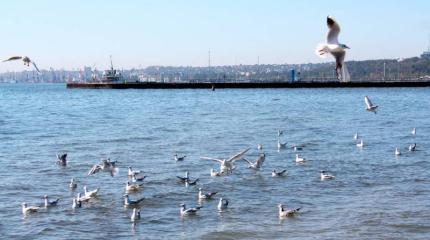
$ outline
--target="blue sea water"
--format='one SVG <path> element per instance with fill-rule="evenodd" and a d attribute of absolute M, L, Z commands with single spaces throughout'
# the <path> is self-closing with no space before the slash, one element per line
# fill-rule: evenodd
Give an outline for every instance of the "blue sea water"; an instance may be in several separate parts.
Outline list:
<path fill-rule="evenodd" d="M 430 105 L 429 88 L 268 89 L 166 90 L 101 90 L 67 89 L 61 84 L 1 84 L 0 89 L 0 183 L 0 238 L 13 239 L 258 239 L 430 239 L 430 139 Z M 247 168 L 244 161 L 235 162 L 237 167 L 233 174 L 217 178 L 210 177 L 210 168 L 220 168 L 216 162 L 200 159 L 201 156 L 226 158 L 247 147 L 252 147 L 245 157 L 255 160 L 258 155 L 257 144 L 262 144 L 267 157 L 262 169 L 256 172 Z M 143 189 L 130 198 L 146 197 L 141 207 L 142 220 L 133 225 L 130 220 L 131 209 L 124 208 L 122 197 L 124 193 L 128 166 L 144 171 L 147 176 Z M 183 202 L 190 206 L 198 206 L 197 196 L 198 186 L 207 191 L 218 191 L 217 196 L 229 199 L 230 205 L 226 212 L 218 213 L 216 209 L 217 200 L 203 202 L 201 211 L 194 217 L 180 218 L 178 205 Z M 82 190 L 84 184 L 90 189 L 100 187 L 99 198 L 80 209 L 71 210 L 72 197 Z M 118 161 L 119 173 L 113 177 L 106 173 L 87 176 L 88 170 L 106 156 Z M 46 193 L 52 198 L 61 198 L 59 206 L 24 216 L 21 211 L 21 202 L 31 205 L 41 204 Z M 277 129 L 286 129 L 282 141 L 292 144 L 304 144 L 304 150 L 299 152 L 307 161 L 298 166 L 294 161 L 295 153 L 292 149 L 277 150 Z M 277 203 L 303 208 L 298 216 L 282 220 L 278 218 Z M 177 182 L 175 176 L 181 176 L 188 170 L 192 178 L 200 178 L 199 185 L 187 187 Z M 377 114 L 366 112 L 363 98 L 366 94 L 380 107 Z M 56 166 L 56 153 L 68 152 L 68 167 Z M 330 181 L 320 181 L 319 170 L 328 170 L 337 177 Z M 271 170 L 276 169 L 287 169 L 288 175 L 282 178 L 271 178 Z M 364 149 L 357 149 L 353 137 L 356 131 L 364 139 Z M 72 192 L 67 185 L 72 177 L 78 179 L 78 189 Z M 185 162 L 175 162 L 172 155 L 177 152 L 187 156 Z M 417 152 L 408 152 L 407 147 L 416 141 Z M 403 155 L 396 157 L 393 150 L 398 146 Z M 410 133 L 413 127 L 417 127 L 417 134 L 414 138 Z"/>

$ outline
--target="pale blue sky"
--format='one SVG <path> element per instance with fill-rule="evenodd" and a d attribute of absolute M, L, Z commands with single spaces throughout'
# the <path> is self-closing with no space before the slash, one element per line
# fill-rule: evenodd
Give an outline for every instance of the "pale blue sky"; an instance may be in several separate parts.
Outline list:
<path fill-rule="evenodd" d="M 362 0 L 358 1 L 340 0 L 302 0 L 298 1 L 276 0 L 133 0 L 114 1 L 102 0 L 75 0 L 71 1 L 51 0 L 5 0 L 0 2 L 0 18 L 1 40 L 0 57 L 5 58 L 11 55 L 27 55 L 33 58 L 42 69 L 57 68 L 71 69 L 96 64 L 97 68 L 105 68 L 108 64 L 108 58 L 111 53 L 118 68 L 126 68 L 155 65 L 180 65 L 207 66 L 207 49 L 211 50 L 213 65 L 248 64 L 255 64 L 259 55 L 261 63 L 295 63 L 322 62 L 314 53 L 315 44 L 324 41 L 326 30 L 325 17 L 330 14 L 338 20 L 342 28 L 340 41 L 352 47 L 347 56 L 347 60 L 358 60 L 417 56 L 427 48 L 430 30 L 430 1 L 422 0 Z M 0 63 L 0 72 L 26 69 L 21 63 Z"/>

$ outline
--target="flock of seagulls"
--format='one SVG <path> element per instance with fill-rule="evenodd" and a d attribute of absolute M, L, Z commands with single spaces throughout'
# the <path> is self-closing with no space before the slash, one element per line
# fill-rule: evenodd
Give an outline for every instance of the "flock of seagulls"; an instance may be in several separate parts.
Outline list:
<path fill-rule="evenodd" d="M 223 159 L 207 157 L 201 157 L 202 160 L 210 160 L 219 163 L 219 171 L 215 171 L 212 167 L 210 170 L 210 177 L 221 177 L 233 173 L 236 168 L 236 162 L 241 161 L 245 162 L 248 168 L 257 171 L 261 170 L 266 159 L 266 155 L 263 151 L 263 146 L 258 143 L 257 148 L 260 154 L 255 161 L 251 161 L 245 158 L 245 154 L 252 148 L 247 148 L 227 158 Z M 130 220 L 134 223 L 141 218 L 141 212 L 140 207 L 145 199 L 144 197 L 133 199 L 130 198 L 129 193 L 138 192 L 143 188 L 146 176 L 142 176 L 143 171 L 133 169 L 130 165 L 127 172 L 128 180 L 125 186 L 124 202 L 124 206 L 132 209 Z M 203 192 L 203 189 L 199 186 L 197 196 L 199 205 L 191 208 L 187 208 L 185 203 L 180 203 L 180 216 L 189 216 L 198 214 L 204 201 L 215 199 L 219 192 Z M 113 178 L 118 172 L 117 161 L 112 161 L 108 158 L 102 160 L 91 168 L 87 175 L 90 176 L 102 172 L 109 173 Z M 84 185 L 82 195 L 80 192 L 71 200 L 73 209 L 81 208 L 83 203 L 89 202 L 93 199 L 97 198 L 101 188 L 90 190 Z M 48 195 L 44 195 L 44 205 L 28 206 L 26 202 L 22 203 L 22 210 L 23 214 L 27 214 L 36 212 L 45 207 L 45 209 L 58 206 L 60 198 L 50 201 Z M 278 214 L 280 218 L 292 217 L 298 214 L 301 208 L 296 208 L 286 209 L 283 204 L 278 204 Z M 191 178 L 189 171 L 186 171 L 184 176 L 176 176 L 177 180 L 182 183 L 187 187 L 197 185 L 199 178 Z M 306 163 L 306 159 L 298 153 L 305 146 L 291 145 L 295 154 L 295 161 L 298 165 Z M 229 201 L 221 196 L 218 200 L 217 210 L 221 212 L 225 211 L 229 205 Z M 320 181 L 331 180 L 335 179 L 335 176 L 326 170 L 320 170 Z M 57 164 L 61 166 L 67 166 L 67 153 L 57 154 Z M 366 110 L 375 113 L 378 107 L 377 105 L 373 105 L 368 96 L 365 97 Z M 271 173 L 271 177 L 283 177 L 287 175 L 287 169 L 278 170 L 273 169 Z M 357 142 L 357 147 L 364 148 L 363 138 L 356 132 L 353 137 Z M 285 135 L 283 130 L 278 130 L 277 137 L 278 151 L 281 141 L 281 137 Z M 77 183 L 74 177 L 69 182 L 69 188 L 73 190 L 77 189 Z M 180 162 L 184 161 L 186 156 L 179 156 L 176 154 L 172 157 L 176 162 Z M 409 145 L 408 151 L 416 151 L 416 143 Z M 402 154 L 399 148 L 395 148 L 395 155 L 399 156 Z M 411 134 L 414 138 L 416 135 L 416 128 L 412 128 Z M 286 148 L 286 143 L 282 143 L 283 148 Z"/>

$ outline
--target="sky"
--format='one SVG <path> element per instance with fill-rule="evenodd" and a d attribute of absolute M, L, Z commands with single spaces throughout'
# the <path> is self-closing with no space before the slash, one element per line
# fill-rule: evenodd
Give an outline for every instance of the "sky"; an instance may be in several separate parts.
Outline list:
<path fill-rule="evenodd" d="M 126 69 L 157 65 L 172 66 L 208 66 L 208 50 L 211 52 L 211 65 L 256 64 L 259 57 L 260 64 L 282 64 L 315 63 L 333 60 L 329 58 L 321 61 L 314 53 L 316 44 L 325 41 L 326 29 L 326 16 L 330 15 L 336 18 L 342 29 L 338 40 L 351 48 L 347 54 L 346 61 L 389 58 L 405 58 L 419 55 L 428 48 L 430 32 L 430 1 L 424 0 L 330 0 L 144 0 L 76 0 L 70 1 L 62 0 L 1 0 L 0 5 L 0 31 L 1 37 L 0 58 L 4 59 L 14 55 L 26 55 L 33 59 L 41 69 L 77 69 L 85 66 L 95 66 L 99 69 L 107 68 L 109 64 L 109 56 L 113 55 L 114 66 Z M 0 62 L 0 72 L 25 70 L 27 68 L 20 62 Z"/>

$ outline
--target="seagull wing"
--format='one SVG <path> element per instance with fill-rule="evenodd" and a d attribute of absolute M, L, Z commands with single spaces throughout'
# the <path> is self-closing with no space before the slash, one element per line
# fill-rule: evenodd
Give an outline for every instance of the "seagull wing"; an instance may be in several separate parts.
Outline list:
<path fill-rule="evenodd" d="M 40 73 L 40 71 L 35 63 L 36 62 L 31 61 L 32 64 L 38 73 Z"/>
<path fill-rule="evenodd" d="M 92 175 L 100 171 L 101 170 L 101 166 L 99 165 L 94 165 L 88 173 L 88 176 Z"/>
<path fill-rule="evenodd" d="M 249 148 L 246 149 L 233 156 L 226 161 L 231 162 L 233 162 L 237 160 L 242 159 L 243 155 L 248 151 L 251 149 Z"/>
<path fill-rule="evenodd" d="M 330 44 L 338 44 L 338 36 L 340 32 L 340 27 L 333 17 L 329 16 L 327 18 L 327 25 L 329 29 L 328 33 L 327 34 L 327 43 Z"/>
<path fill-rule="evenodd" d="M 244 158 L 242 160 L 246 161 L 249 165 L 253 165 L 251 164 L 253 163 L 248 160 Z"/>
<path fill-rule="evenodd" d="M 373 105 L 369 98 L 366 96 L 365 97 L 365 102 L 367 106 L 367 108 L 371 108 Z"/>
<path fill-rule="evenodd" d="M 209 160 L 220 162 L 222 162 L 222 160 L 220 159 L 205 157 L 200 157 L 200 159 Z"/>
<path fill-rule="evenodd" d="M 10 57 L 10 58 L 3 61 L 4 62 L 16 60 L 19 60 L 23 58 L 20 56 L 12 56 L 14 57 Z"/>

